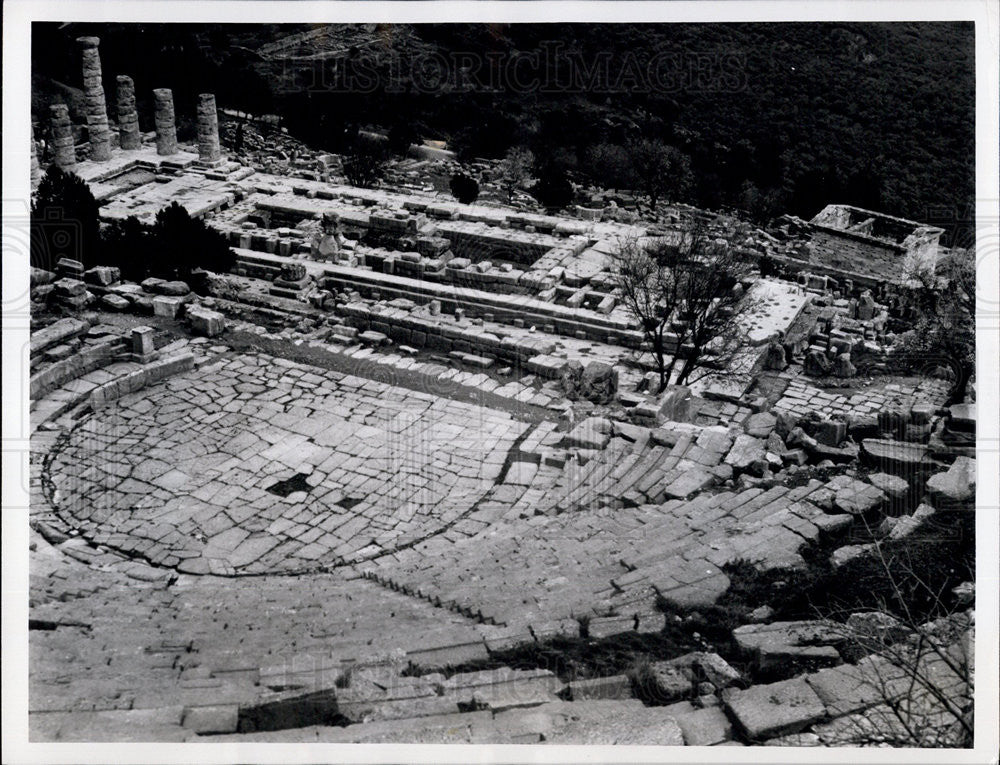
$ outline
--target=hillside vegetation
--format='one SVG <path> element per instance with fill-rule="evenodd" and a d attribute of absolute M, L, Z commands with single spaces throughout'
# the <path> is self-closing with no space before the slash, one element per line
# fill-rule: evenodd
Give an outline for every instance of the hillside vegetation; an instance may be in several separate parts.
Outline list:
<path fill-rule="evenodd" d="M 559 164 L 578 180 L 586 179 L 594 145 L 628 145 L 644 138 L 658 139 L 689 154 L 693 180 L 680 200 L 704 207 L 753 209 L 758 219 L 784 212 L 810 217 L 829 202 L 854 204 L 946 227 L 949 242 L 967 244 L 971 235 L 974 198 L 974 29 L 972 23 L 796 24 L 696 24 L 372 25 L 326 28 L 294 45 L 263 47 L 311 28 L 301 25 L 36 25 L 33 42 L 34 110 L 79 84 L 80 72 L 72 39 L 81 34 L 101 35 L 106 91 L 113 98 L 115 73 L 131 74 L 142 99 L 156 86 L 173 86 L 179 113 L 193 115 L 196 93 L 214 90 L 222 106 L 282 115 L 289 129 L 314 144 L 337 150 L 361 124 L 449 140 L 465 156 L 502 156 L 511 145 L 525 144 L 541 159 Z M 139 106 L 144 129 L 152 129 L 149 100 Z"/>

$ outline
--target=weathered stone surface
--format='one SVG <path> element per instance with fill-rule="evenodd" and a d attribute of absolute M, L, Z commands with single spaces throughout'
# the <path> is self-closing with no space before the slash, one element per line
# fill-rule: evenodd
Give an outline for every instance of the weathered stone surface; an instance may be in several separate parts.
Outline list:
<path fill-rule="evenodd" d="M 583 372 L 580 383 L 580 394 L 582 398 L 597 403 L 609 403 L 613 401 L 618 389 L 618 374 L 616 369 L 612 366 L 603 362 L 593 361 L 588 363 Z"/>
<path fill-rule="evenodd" d="M 586 699 L 601 699 L 614 700 L 632 698 L 631 682 L 627 676 L 623 675 L 610 676 L 569 682 L 568 686 L 570 698 L 575 701 Z"/>
<path fill-rule="evenodd" d="M 141 136 L 136 108 L 134 83 L 131 77 L 124 75 L 118 75 L 116 80 L 117 84 L 117 118 L 119 134 L 119 147 L 125 151 L 132 151 L 141 147 Z"/>
<path fill-rule="evenodd" d="M 115 267 L 99 266 L 87 270 L 84 274 L 84 281 L 87 283 L 102 286 L 108 286 L 120 280 L 120 269 Z"/>
<path fill-rule="evenodd" d="M 210 337 L 214 337 L 220 335 L 225 331 L 226 323 L 224 315 L 218 312 L 201 307 L 192 306 L 188 308 L 186 314 L 188 320 L 194 333 Z"/>
<path fill-rule="evenodd" d="M 746 434 L 739 434 L 734 441 L 733 445 L 725 459 L 725 463 L 731 465 L 736 472 L 745 472 L 759 476 L 763 474 L 767 464 L 765 444 L 762 440 Z"/>
<path fill-rule="evenodd" d="M 744 424 L 745 433 L 750 436 L 761 439 L 768 439 L 775 427 L 777 422 L 777 417 L 773 414 L 769 412 L 760 412 L 751 415 Z"/>
<path fill-rule="evenodd" d="M 198 98 L 197 111 L 197 128 L 199 155 L 200 161 L 210 163 L 218 161 L 221 157 L 221 152 L 218 125 L 218 116 L 214 94 L 200 94 Z"/>
<path fill-rule="evenodd" d="M 847 433 L 847 426 L 846 422 L 835 420 L 824 420 L 816 424 L 814 436 L 818 443 L 833 447 L 837 447 L 845 440 Z"/>
<path fill-rule="evenodd" d="M 62 169 L 67 170 L 73 168 L 76 163 L 76 153 L 68 107 L 65 103 L 58 103 L 50 105 L 50 116 L 55 164 Z"/>
<path fill-rule="evenodd" d="M 752 624 L 741 626 L 733 631 L 733 637 L 739 647 L 754 658 L 759 669 L 764 670 L 790 666 L 813 667 L 839 663 L 841 659 L 836 646 L 844 642 L 844 632 L 833 625 L 819 621 L 799 621 L 795 622 L 775 622 L 768 624 Z"/>
<path fill-rule="evenodd" d="M 832 568 L 836 569 L 853 562 L 874 552 L 875 548 L 873 544 L 863 544 L 861 545 L 848 545 L 837 548 L 831 554 L 830 559 Z"/>
<path fill-rule="evenodd" d="M 719 744 L 732 739 L 733 735 L 732 725 L 725 713 L 720 707 L 715 706 L 677 715 L 675 719 L 682 732 L 685 746 L 710 746 Z"/>
<path fill-rule="evenodd" d="M 176 281 L 165 281 L 156 283 L 153 287 L 153 291 L 161 295 L 174 296 L 183 296 L 188 295 L 191 291 L 190 286 L 184 281 L 174 280 Z"/>
<path fill-rule="evenodd" d="M 905 638 L 912 632 L 898 620 L 889 614 L 877 611 L 853 613 L 847 618 L 846 625 L 854 634 L 867 641 L 875 640 L 879 643 L 893 643 Z"/>
<path fill-rule="evenodd" d="M 84 93 L 91 161 L 104 162 L 111 158 L 111 143 L 102 78 L 101 62 L 98 50 L 99 37 L 79 37 L 77 42 L 81 50 L 82 58 Z"/>
<path fill-rule="evenodd" d="M 653 662 L 650 666 L 650 681 L 652 686 L 649 690 L 659 703 L 664 703 L 689 698 L 693 695 L 695 678 L 691 667 L 671 661 L 664 662 Z"/>
<path fill-rule="evenodd" d="M 932 467 L 933 463 L 928 453 L 928 449 L 925 445 L 908 443 L 885 439 L 863 439 L 861 446 L 861 456 L 866 462 L 882 471 L 904 476 L 904 477 Z"/>
<path fill-rule="evenodd" d="M 166 318 L 175 318 L 179 316 L 184 306 L 184 302 L 182 298 L 162 295 L 153 298 L 152 302 L 154 315 Z"/>
<path fill-rule="evenodd" d="M 614 430 L 612 422 L 606 418 L 598 417 L 591 417 L 580 422 L 563 440 L 563 445 L 569 447 L 576 447 L 584 449 L 604 449 L 610 440 Z"/>
<path fill-rule="evenodd" d="M 156 141 L 158 155 L 167 156 L 177 153 L 178 149 L 173 98 L 171 89 L 166 88 L 158 88 L 154 90 Z"/>
<path fill-rule="evenodd" d="M 101 304 L 108 309 L 114 311 L 125 311 L 129 309 L 131 305 L 130 301 L 116 294 L 107 294 L 101 297 Z"/>
<path fill-rule="evenodd" d="M 947 471 L 933 475 L 927 480 L 927 488 L 931 495 L 932 501 L 943 508 L 948 507 L 959 506 L 973 499 L 976 492 L 976 463 L 974 459 L 960 455 Z"/>
<path fill-rule="evenodd" d="M 869 482 L 890 497 L 898 499 L 906 495 L 909 490 L 909 485 L 907 481 L 899 477 L 884 473 L 873 473 L 868 476 Z"/>
<path fill-rule="evenodd" d="M 745 690 L 728 689 L 723 695 L 723 702 L 747 737 L 754 741 L 758 741 L 801 731 L 810 725 L 822 721 L 826 716 L 826 707 L 808 684 L 803 679 L 793 679 L 770 684 L 754 686 Z"/>
<path fill-rule="evenodd" d="M 185 710 L 182 722 L 182 726 L 200 734 L 211 734 L 234 733 L 237 728 L 239 710 L 236 705 L 216 705 L 210 706 L 189 707 Z"/>
<path fill-rule="evenodd" d="M 875 486 L 846 476 L 839 476 L 827 484 L 827 488 L 835 492 L 834 501 L 834 507 L 841 512 L 857 515 L 864 515 L 881 507 L 887 500 L 885 493 Z"/>
<path fill-rule="evenodd" d="M 674 718 L 665 713 L 662 707 L 635 707 L 630 705 L 619 708 L 603 708 L 599 717 L 572 722 L 558 729 L 550 736 L 546 736 L 545 743 L 562 744 L 683 746 L 684 742 L 683 733 Z M 624 702 L 602 702 L 606 704 L 624 704 Z"/>
<path fill-rule="evenodd" d="M 87 291 L 85 282 L 76 279 L 62 278 L 53 283 L 54 292 L 57 296 L 64 297 L 74 297 L 83 296 Z"/>

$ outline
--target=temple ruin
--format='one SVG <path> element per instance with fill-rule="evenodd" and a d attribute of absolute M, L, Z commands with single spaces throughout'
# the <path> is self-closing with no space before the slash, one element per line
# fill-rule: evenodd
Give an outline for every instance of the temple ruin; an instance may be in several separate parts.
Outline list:
<path fill-rule="evenodd" d="M 859 674 L 884 660 L 859 656 L 847 637 L 901 631 L 891 616 L 857 612 L 843 623 L 789 615 L 797 582 L 820 571 L 839 588 L 854 568 L 968 516 L 975 501 L 975 383 L 955 402 L 950 369 L 898 370 L 892 290 L 908 265 L 936 261 L 942 230 L 842 205 L 750 235 L 744 247 L 762 265 L 728 290 L 758 306 L 747 314 L 742 363 L 660 390 L 643 326 L 624 306 L 612 266 L 626 242 L 671 238 L 687 220 L 721 231 L 724 217 L 675 204 L 657 221 L 610 203 L 549 214 L 501 203 L 461 204 L 426 183 L 434 161 L 409 158 L 386 188 L 356 188 L 340 179 L 338 157 L 296 144 L 281 131 L 252 152 L 236 149 L 213 94 L 198 95 L 194 140 L 179 141 L 172 90 L 153 89 L 155 137 L 142 138 L 132 78 L 117 76 L 117 147 L 110 138 L 96 37 L 83 38 L 87 141 L 76 145 L 68 106 L 51 105 L 52 162 L 87 182 L 99 204 L 102 225 L 134 218 L 145 225 L 174 200 L 225 238 L 236 255 L 231 272 L 129 281 L 118 268 L 63 257 L 31 274 L 31 738 L 41 741 L 620 743 L 674 745 L 839 745 L 859 718 L 892 702 L 867 691 Z M 964 581 L 941 596 L 957 604 L 955 651 L 971 647 L 973 584 Z M 565 644 L 611 659 L 609 666 L 564 661 Z M 665 339 L 671 357 L 691 352 L 676 334 L 690 317 L 677 315 Z M 622 664 L 623 646 L 657 652 L 650 661 Z M 732 595 L 748 581 L 767 595 L 750 605 Z M 972 690 L 934 664 L 960 700 Z M 739 625 L 710 622 L 720 612 Z"/>

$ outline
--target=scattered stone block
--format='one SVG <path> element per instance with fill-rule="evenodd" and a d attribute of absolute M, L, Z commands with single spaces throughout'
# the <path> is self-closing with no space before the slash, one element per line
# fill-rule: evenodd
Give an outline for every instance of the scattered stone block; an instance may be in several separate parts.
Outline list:
<path fill-rule="evenodd" d="M 106 294 L 100 298 L 101 305 L 111 311 L 120 312 L 127 311 L 131 305 L 130 301 L 116 294 Z"/>
<path fill-rule="evenodd" d="M 822 621 L 796 621 L 792 622 L 773 622 L 769 624 L 752 624 L 741 626 L 733 631 L 733 638 L 742 651 L 753 657 L 758 668 L 763 671 L 794 666 L 802 668 L 811 668 L 840 663 L 841 658 L 836 646 L 845 641 L 844 632 Z"/>
<path fill-rule="evenodd" d="M 184 281 L 174 280 L 176 281 L 162 281 L 155 285 L 154 291 L 161 295 L 172 296 L 183 296 L 188 295 L 191 291 L 190 286 Z"/>
<path fill-rule="evenodd" d="M 675 719 L 682 732 L 685 746 L 710 746 L 720 744 L 733 738 L 732 725 L 722 708 L 715 706 L 677 715 Z"/>
<path fill-rule="evenodd" d="M 58 297 L 80 297 L 85 295 L 87 291 L 85 282 L 77 279 L 68 278 L 64 277 L 53 283 L 54 293 Z"/>
<path fill-rule="evenodd" d="M 933 475 L 927 480 L 927 488 L 934 503 L 943 509 L 961 506 L 970 500 L 974 499 L 976 491 L 976 461 L 970 457 L 959 456 L 947 471 Z"/>
<path fill-rule="evenodd" d="M 909 490 L 909 485 L 907 481 L 902 478 L 885 473 L 873 473 L 868 476 L 869 482 L 890 497 L 897 499 L 901 498 L 907 494 Z"/>
<path fill-rule="evenodd" d="M 120 280 L 120 269 L 116 267 L 98 266 L 84 272 L 83 276 L 86 283 L 102 286 L 109 286 Z"/>
<path fill-rule="evenodd" d="M 731 465 L 736 473 L 748 473 L 759 477 L 763 475 L 767 467 L 765 442 L 746 434 L 739 434 L 735 439 L 732 447 L 724 460 L 726 464 Z"/>
<path fill-rule="evenodd" d="M 911 630 L 907 628 L 897 619 L 889 614 L 878 611 L 852 613 L 846 621 L 846 625 L 854 634 L 867 641 L 875 641 L 886 644 L 898 642 L 911 634 Z"/>
<path fill-rule="evenodd" d="M 761 439 L 767 439 L 771 434 L 777 423 L 777 417 L 769 412 L 760 412 L 749 416 L 744 424 L 745 433 L 750 436 Z"/>
<path fill-rule="evenodd" d="M 846 439 L 847 433 L 847 426 L 846 422 L 835 420 L 823 420 L 817 424 L 814 433 L 814 437 L 818 443 L 833 447 L 837 447 Z"/>
<path fill-rule="evenodd" d="M 747 737 L 753 741 L 761 741 L 783 735 L 798 732 L 813 724 L 823 721 L 827 715 L 825 706 L 810 686 L 803 679 L 793 679 L 770 684 L 754 686 L 745 690 L 728 689 L 723 695 L 724 704 Z"/>
<path fill-rule="evenodd" d="M 209 337 L 214 337 L 220 335 L 225 331 L 226 323 L 224 315 L 216 311 L 211 310 L 201 307 L 195 306 L 188 308 L 186 315 L 191 327 L 193 333 Z"/>
<path fill-rule="evenodd" d="M 161 296 L 153 297 L 153 312 L 155 316 L 166 318 L 178 318 L 182 311 L 185 304 L 180 297 Z"/>

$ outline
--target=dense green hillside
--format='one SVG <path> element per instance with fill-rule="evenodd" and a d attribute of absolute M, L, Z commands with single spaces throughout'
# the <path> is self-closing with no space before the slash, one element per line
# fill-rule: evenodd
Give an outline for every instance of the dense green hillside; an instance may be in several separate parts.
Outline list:
<path fill-rule="evenodd" d="M 329 29 L 293 48 L 295 59 L 262 59 L 254 53 L 262 46 L 308 27 L 146 25 L 138 32 L 123 25 L 43 25 L 35 30 L 33 50 L 36 88 L 41 96 L 60 90 L 52 82 L 79 85 L 71 38 L 86 33 L 101 35 L 108 95 L 114 92 L 114 73 L 132 73 L 140 95 L 157 86 L 173 86 L 179 109 L 192 109 L 195 93 L 214 89 L 222 105 L 283 113 L 289 128 L 313 142 L 336 148 L 344 133 L 359 124 L 414 127 L 427 137 L 447 138 L 472 154 L 498 154 L 519 142 L 585 176 L 587 148 L 599 142 L 624 143 L 638 137 L 660 138 L 690 154 L 695 181 L 685 200 L 704 207 L 753 206 L 766 213 L 790 212 L 810 217 L 828 202 L 851 203 L 942 225 L 960 239 L 970 231 L 974 196 L 974 28 L 966 23 L 603 25 L 576 24 L 375 26 Z M 302 58 L 324 51 L 325 58 Z"/>

